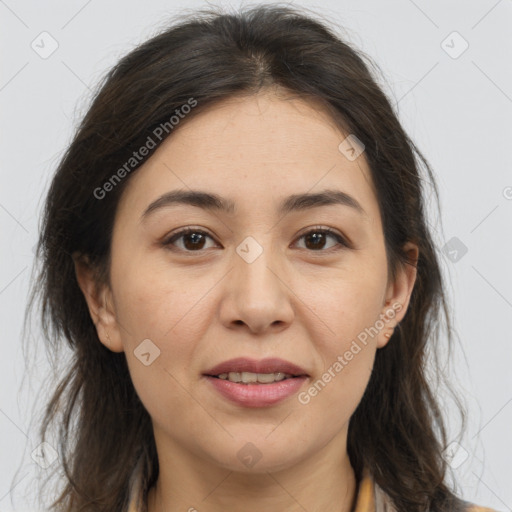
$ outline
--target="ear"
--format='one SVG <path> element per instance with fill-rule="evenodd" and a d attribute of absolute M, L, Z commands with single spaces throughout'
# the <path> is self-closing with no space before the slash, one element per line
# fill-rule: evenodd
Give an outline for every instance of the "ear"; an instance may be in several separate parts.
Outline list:
<path fill-rule="evenodd" d="M 112 298 L 112 293 L 109 287 L 105 284 L 100 283 L 97 274 L 87 258 L 75 253 L 73 257 L 75 268 L 75 272 L 79 286 L 86 300 L 91 318 L 96 327 L 97 332 L 100 342 L 113 352 L 123 352 L 124 350 L 121 338 Z"/>
<path fill-rule="evenodd" d="M 417 264 L 419 253 L 418 245 L 408 241 L 403 247 L 411 264 L 406 264 L 398 268 L 396 279 L 388 284 L 385 306 L 383 312 L 388 318 L 393 317 L 387 321 L 385 326 L 379 333 L 377 341 L 377 348 L 382 348 L 388 343 L 394 327 L 403 319 L 406 313 L 417 276 Z"/>

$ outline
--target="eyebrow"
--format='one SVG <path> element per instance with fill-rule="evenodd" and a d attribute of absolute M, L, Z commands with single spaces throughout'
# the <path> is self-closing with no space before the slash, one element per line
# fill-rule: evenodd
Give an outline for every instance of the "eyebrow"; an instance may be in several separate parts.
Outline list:
<path fill-rule="evenodd" d="M 197 190 L 174 190 L 164 194 L 151 203 L 145 210 L 141 217 L 141 221 L 145 219 L 152 213 L 162 208 L 178 204 L 195 206 L 210 211 L 223 211 L 230 214 L 236 214 L 236 209 L 235 202 L 229 199 L 220 196 L 216 194 Z M 356 199 L 350 195 L 342 191 L 329 189 L 316 193 L 306 193 L 290 195 L 281 202 L 278 208 L 278 214 L 283 215 L 293 211 L 302 211 L 318 207 L 330 205 L 341 205 L 349 207 L 356 211 L 359 215 L 367 216 L 367 213 Z"/>

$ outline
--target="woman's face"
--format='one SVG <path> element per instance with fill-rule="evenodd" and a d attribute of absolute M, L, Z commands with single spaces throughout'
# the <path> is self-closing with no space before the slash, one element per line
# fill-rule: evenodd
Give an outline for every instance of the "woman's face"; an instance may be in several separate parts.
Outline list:
<path fill-rule="evenodd" d="M 364 153 L 357 157 L 341 143 L 346 137 L 318 107 L 300 100 L 285 100 L 270 93 L 224 101 L 178 127 L 147 162 L 131 176 L 117 210 L 112 240 L 111 285 L 96 303 L 88 299 L 101 341 L 113 351 L 124 351 L 136 391 L 152 419 L 160 458 L 172 454 L 177 461 L 194 460 L 235 471 L 277 471 L 326 453 L 344 455 L 348 423 L 367 386 L 377 349 L 387 344 L 386 335 L 404 316 L 415 279 L 415 268 L 402 269 L 395 282 L 388 283 L 386 255 L 380 214 Z M 274 403 L 238 402 L 224 396 L 203 373 L 219 363 L 242 356 L 252 359 L 279 358 L 300 366 L 308 375 L 293 394 Z M 209 193 L 232 205 L 227 209 L 161 200 L 145 214 L 151 204 L 172 191 Z M 322 201 L 313 195 L 328 191 L 347 194 L 360 209 L 346 201 Z M 188 227 L 193 232 L 170 240 L 178 231 Z M 290 197 L 312 195 L 312 200 L 288 201 Z M 411 245 L 407 248 L 417 255 L 415 246 Z M 86 278 L 79 277 L 83 290 Z"/>

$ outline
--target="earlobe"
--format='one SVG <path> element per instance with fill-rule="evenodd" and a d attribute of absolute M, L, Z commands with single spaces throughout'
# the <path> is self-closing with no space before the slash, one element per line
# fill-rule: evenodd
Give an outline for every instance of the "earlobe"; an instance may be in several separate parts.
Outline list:
<path fill-rule="evenodd" d="M 114 310 L 108 304 L 113 302 L 109 298 L 111 292 L 106 286 L 98 283 L 97 277 L 90 264 L 87 258 L 74 254 L 73 259 L 75 266 L 75 272 L 77 281 L 87 303 L 91 318 L 96 327 L 97 334 L 101 343 L 114 352 L 122 352 L 124 350 Z"/>
<path fill-rule="evenodd" d="M 397 325 L 398 327 L 398 322 L 394 323 L 389 324 L 391 325 L 386 325 L 382 330 L 377 340 L 377 348 L 382 348 L 387 345 L 395 331 L 396 327 Z"/>
<path fill-rule="evenodd" d="M 392 319 L 389 320 L 378 337 L 377 344 L 378 349 L 384 347 L 390 340 L 397 326 L 402 320 L 406 314 L 412 292 L 415 284 L 417 273 L 417 263 L 419 255 L 418 245 L 409 242 L 404 245 L 403 250 L 407 255 L 410 263 L 399 267 L 395 282 L 389 284 L 386 296 L 386 302 L 383 314 L 389 317 L 387 313 L 392 310 Z"/>
<path fill-rule="evenodd" d="M 96 330 L 98 334 L 99 339 L 103 345 L 113 352 L 123 352 L 124 349 L 120 335 L 120 331 L 114 323 L 103 319 L 103 315 L 100 313 L 100 321 L 96 325 Z"/>
<path fill-rule="evenodd" d="M 106 298 L 107 291 L 103 292 L 104 302 L 105 305 L 100 307 L 98 311 L 98 316 L 99 320 L 96 324 L 96 328 L 100 342 L 113 352 L 123 352 L 124 350 L 117 321 L 114 313 L 107 305 L 107 296 Z"/>

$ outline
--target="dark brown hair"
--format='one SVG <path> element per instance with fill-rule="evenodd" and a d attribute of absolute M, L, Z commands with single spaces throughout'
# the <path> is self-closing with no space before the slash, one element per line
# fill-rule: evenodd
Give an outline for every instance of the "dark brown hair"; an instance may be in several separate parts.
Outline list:
<path fill-rule="evenodd" d="M 462 503 L 446 483 L 447 465 L 441 453 L 448 443 L 436 389 L 427 374 L 430 353 L 438 381 L 447 384 L 435 356 L 440 329 L 444 321 L 449 348 L 452 342 L 449 314 L 438 256 L 425 216 L 425 187 L 428 183 L 439 197 L 431 167 L 402 128 L 394 108 L 370 70 L 378 68 L 369 58 L 342 41 L 336 29 L 297 8 L 274 4 L 228 13 L 210 9 L 190 13 L 126 55 L 108 72 L 60 163 L 47 194 L 38 247 L 40 267 L 28 310 L 39 297 L 43 329 L 49 353 L 61 354 L 64 347 L 70 348 L 71 359 L 45 410 L 40 432 L 42 442 L 52 425 L 59 425 L 58 447 L 65 482 L 51 509 L 69 512 L 91 510 L 103 512 L 123 511 L 127 508 L 131 473 L 136 462 L 142 459 L 145 493 L 156 481 L 159 469 L 151 421 L 133 386 L 124 353 L 111 353 L 99 340 L 85 300 L 76 280 L 72 255 L 82 254 L 97 272 L 98 281 L 109 283 L 109 256 L 114 216 L 122 191 L 137 168 L 149 158 L 156 147 L 100 198 L 94 193 L 108 181 L 159 126 L 167 122 L 176 110 L 193 98 L 198 104 L 174 129 L 219 101 L 234 96 L 252 95 L 274 86 L 295 96 L 320 102 L 345 134 L 354 134 L 365 146 L 364 156 L 370 168 L 382 219 L 390 278 L 400 266 L 413 264 L 401 248 L 409 240 L 420 246 L 416 281 L 407 313 L 386 346 L 377 351 L 374 367 L 367 389 L 349 424 L 348 451 L 357 479 L 366 465 L 377 483 L 389 494 L 400 512 L 451 512 L 462 509 Z M 463 417 L 460 401 L 453 395 Z"/>

